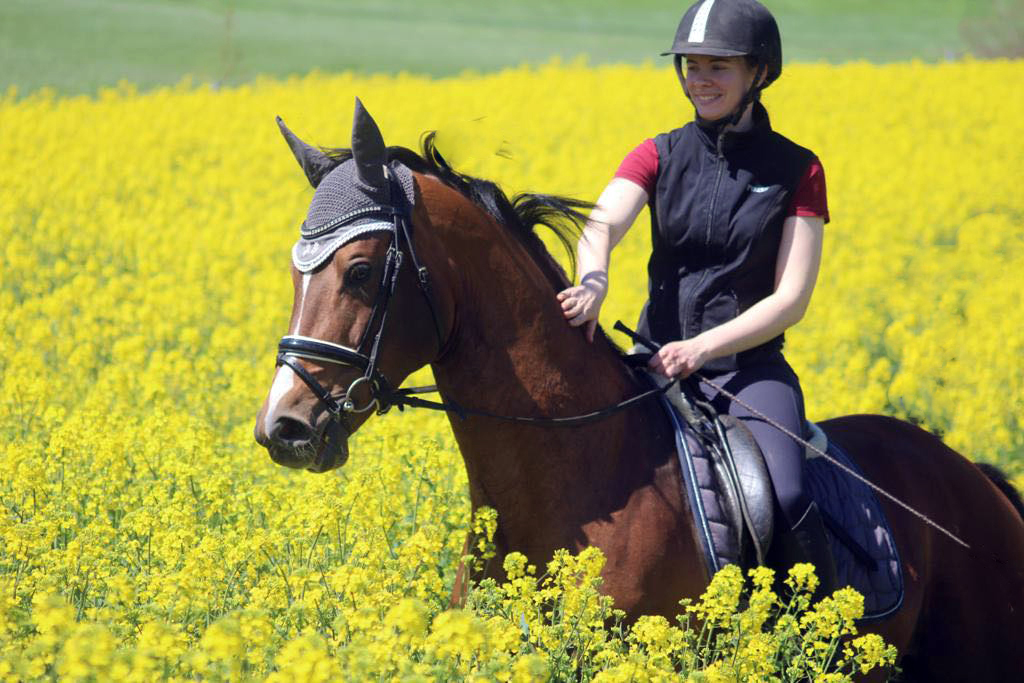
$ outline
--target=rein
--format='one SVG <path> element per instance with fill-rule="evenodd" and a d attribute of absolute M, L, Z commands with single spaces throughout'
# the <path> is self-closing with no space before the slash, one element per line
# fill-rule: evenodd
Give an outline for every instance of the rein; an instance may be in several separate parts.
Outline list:
<path fill-rule="evenodd" d="M 405 406 L 418 407 L 447 412 L 452 412 L 464 419 L 470 416 L 478 416 L 515 423 L 551 427 L 569 427 L 587 425 L 601 420 L 653 397 L 666 393 L 675 383 L 671 382 L 663 386 L 648 390 L 627 399 L 589 413 L 563 417 L 537 417 L 504 415 L 480 410 L 465 408 L 450 400 L 443 402 L 437 402 L 419 398 L 411 395 L 417 393 L 430 393 L 438 391 L 436 386 L 415 387 L 406 389 L 399 389 L 392 394 L 393 404 L 403 410 Z"/>
<path fill-rule="evenodd" d="M 395 406 L 401 411 L 408 406 L 453 413 L 464 419 L 475 416 L 515 423 L 551 427 L 571 427 L 591 424 L 668 391 L 675 383 L 669 383 L 589 413 L 555 418 L 506 415 L 464 407 L 453 401 L 432 401 L 415 395 L 438 392 L 436 385 L 394 389 L 376 365 L 390 300 L 396 290 L 398 277 L 403 261 L 403 246 L 407 250 L 417 274 L 417 285 L 426 300 L 437 334 L 439 349 L 444 349 L 444 340 L 430 288 L 429 272 L 417 258 L 410 230 L 410 213 L 407 207 L 398 208 L 384 205 L 374 205 L 331 221 L 329 230 L 335 230 L 358 219 L 376 215 L 383 215 L 392 217 L 391 238 L 377 295 L 367 325 L 356 349 L 325 340 L 299 335 L 286 335 L 279 341 L 276 365 L 288 365 L 324 405 L 333 419 L 342 420 L 350 413 L 364 413 L 376 407 L 377 414 L 384 414 Z M 354 380 L 340 397 L 336 398 L 297 359 L 302 359 L 360 369 L 364 374 Z M 369 390 L 369 397 L 364 405 L 358 405 L 355 392 L 364 385 Z M 378 315 L 380 319 L 368 353 L 363 351 Z M 403 196 L 394 191 L 391 196 Z"/>
<path fill-rule="evenodd" d="M 537 417 L 505 415 L 464 407 L 453 401 L 431 401 L 414 395 L 437 392 L 436 385 L 394 389 L 377 367 L 378 354 L 388 312 L 388 305 L 396 289 L 403 258 L 403 239 L 417 273 L 417 285 L 426 301 L 434 324 L 440 350 L 444 348 L 444 340 L 430 288 L 429 272 L 417 258 L 410 231 L 411 216 L 408 206 L 374 205 L 331 221 L 329 229 L 334 230 L 361 218 L 374 215 L 392 217 L 391 238 L 377 296 L 364 332 L 356 349 L 324 340 L 298 335 L 285 335 L 278 344 L 277 366 L 288 365 L 324 405 L 333 419 L 343 421 L 349 413 L 364 413 L 375 407 L 377 414 L 384 414 L 394 406 L 401 411 L 407 406 L 454 413 L 463 419 L 476 416 L 515 423 L 549 427 L 573 427 L 594 423 L 666 392 L 678 384 L 676 380 L 592 412 L 566 417 Z M 694 376 L 821 457 L 965 548 L 970 549 L 968 544 L 948 530 L 746 403 L 698 372 Z M 362 376 L 355 379 L 338 400 L 298 362 L 299 358 L 364 370 Z M 660 346 L 617 321 L 614 328 L 655 352 Z M 364 406 L 357 405 L 354 393 L 363 385 L 367 385 L 369 398 Z M 378 316 L 379 322 L 368 353 L 363 351 Z M 405 196 L 400 192 L 391 195 Z"/>

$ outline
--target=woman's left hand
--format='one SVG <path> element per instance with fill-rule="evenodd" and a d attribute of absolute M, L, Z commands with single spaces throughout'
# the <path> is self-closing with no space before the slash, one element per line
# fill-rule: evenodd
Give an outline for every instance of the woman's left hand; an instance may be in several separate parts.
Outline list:
<path fill-rule="evenodd" d="M 707 351 L 699 337 L 691 339 L 667 343 L 656 353 L 651 358 L 648 365 L 650 369 L 669 378 L 685 378 L 697 371 L 709 360 Z"/>

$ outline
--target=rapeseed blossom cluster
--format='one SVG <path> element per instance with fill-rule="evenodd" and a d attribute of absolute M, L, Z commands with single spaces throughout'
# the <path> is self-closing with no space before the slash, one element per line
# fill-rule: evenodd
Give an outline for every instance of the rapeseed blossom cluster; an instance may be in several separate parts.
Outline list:
<path fill-rule="evenodd" d="M 470 513 L 464 468 L 444 417 L 415 411 L 371 420 L 352 441 L 350 463 L 324 477 L 277 468 L 251 438 L 252 422 L 271 381 L 276 341 L 286 328 L 292 298 L 287 259 L 311 193 L 272 122 L 278 113 L 305 139 L 328 146 L 347 145 L 353 96 L 361 96 L 390 143 L 415 147 L 422 131 L 437 130 L 440 151 L 461 171 L 497 180 L 509 191 L 534 190 L 594 199 L 630 147 L 693 116 L 669 68 L 554 63 L 436 81 L 410 76 L 311 75 L 217 91 L 185 84 L 142 94 L 126 84 L 89 98 L 7 92 L 0 100 L 0 535 L 0 680 L 325 680 L 372 678 L 538 681 L 571 675 L 598 680 L 663 680 L 681 670 L 694 680 L 838 679 L 892 660 L 880 638 L 853 634 L 858 597 L 843 591 L 813 608 L 806 602 L 814 579 L 798 571 L 781 597 L 771 591 L 772 577 L 755 571 L 741 600 L 742 576 L 722 571 L 703 600 L 683 608 L 680 624 L 652 617 L 624 626 L 599 591 L 600 554 L 559 554 L 547 568 L 528 567 L 520 555 L 504 559 L 508 582 L 478 584 L 463 609 L 449 609 L 449 596 L 468 530 L 474 532 L 474 562 L 488 562 L 495 519 Z M 791 65 L 765 97 L 775 128 L 819 153 L 829 178 L 831 215 L 820 282 L 809 315 L 788 336 L 789 358 L 803 380 L 811 418 L 878 411 L 919 421 L 970 457 L 997 462 L 1023 478 L 1024 308 L 1016 275 L 1024 264 L 1024 194 L 1018 191 L 1024 95 L 1007 85 L 1024 78 L 1024 61 L 964 61 L 935 65 Z M 603 322 L 634 319 L 645 297 L 646 216 L 615 251 Z"/>

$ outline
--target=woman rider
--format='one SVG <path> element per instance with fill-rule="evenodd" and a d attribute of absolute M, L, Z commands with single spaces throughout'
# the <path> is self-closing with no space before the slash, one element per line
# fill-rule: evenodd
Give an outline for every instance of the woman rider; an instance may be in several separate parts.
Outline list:
<path fill-rule="evenodd" d="M 782 354 L 783 331 L 801 319 L 809 303 L 819 269 L 824 224 L 828 219 L 823 168 L 814 154 L 773 131 L 759 93 L 781 75 L 781 38 L 772 14 L 755 0 L 700 0 L 684 14 L 670 50 L 682 88 L 696 109 L 695 122 L 643 142 L 628 155 L 598 199 L 578 246 L 580 284 L 557 294 L 568 324 L 582 327 L 592 341 L 601 305 L 607 293 L 610 251 L 623 237 L 645 204 L 651 208 L 653 250 L 648 264 L 649 298 L 640 317 L 639 330 L 663 346 L 650 360 L 651 369 L 668 377 L 685 378 L 698 370 L 711 381 L 698 384 L 717 410 L 743 419 L 764 452 L 782 518 L 791 532 L 780 539 L 789 561 L 810 561 L 817 567 L 823 593 L 836 588 L 835 571 L 819 510 L 806 491 L 801 445 L 717 391 L 717 384 L 797 435 L 805 432 L 803 399 L 799 381 Z"/>

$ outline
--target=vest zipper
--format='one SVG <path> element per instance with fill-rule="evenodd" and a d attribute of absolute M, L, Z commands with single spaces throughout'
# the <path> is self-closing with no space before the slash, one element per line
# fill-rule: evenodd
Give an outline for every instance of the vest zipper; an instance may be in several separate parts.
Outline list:
<path fill-rule="evenodd" d="M 716 147 L 716 160 L 717 166 L 715 183 L 710 203 L 705 242 L 705 246 L 709 246 L 713 224 L 714 212 L 724 167 L 724 154 L 722 150 L 722 146 L 724 139 L 724 133 L 719 135 Z"/>
<path fill-rule="evenodd" d="M 714 217 L 714 212 L 717 201 L 724 165 L 724 155 L 721 148 L 722 137 L 720 136 L 718 142 L 716 160 L 717 165 L 715 182 L 709 205 L 708 217 L 705 240 L 705 247 L 709 247 Z M 686 314 L 683 319 L 682 334 L 683 339 L 689 339 L 689 325 L 696 299 L 700 287 L 707 276 L 708 268 L 703 268 L 699 279 L 691 290 L 691 294 L 687 301 Z"/>

